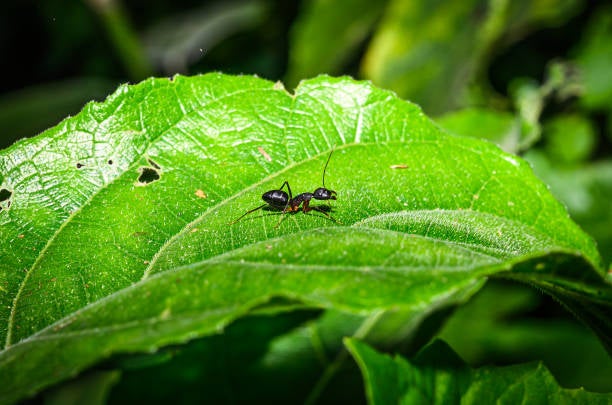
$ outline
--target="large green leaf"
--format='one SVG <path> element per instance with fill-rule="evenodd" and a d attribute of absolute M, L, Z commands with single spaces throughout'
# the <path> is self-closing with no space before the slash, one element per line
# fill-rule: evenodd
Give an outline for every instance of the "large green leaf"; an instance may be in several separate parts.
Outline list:
<path fill-rule="evenodd" d="M 0 399 L 11 401 L 65 378 L 115 353 L 150 350 L 219 331 L 229 322 L 280 297 L 297 304 L 334 309 L 364 315 L 391 309 L 416 312 L 464 301 L 492 274 L 515 278 L 550 292 L 598 332 L 609 346 L 611 289 L 593 241 L 581 231 L 524 162 L 486 142 L 447 135 L 422 114 L 419 108 L 369 84 L 342 78 L 321 77 L 301 83 L 293 96 L 277 84 L 254 77 L 212 74 L 193 78 L 151 79 L 134 86 L 123 86 L 103 103 L 87 105 L 84 111 L 37 137 L 17 144 L 1 153 L 0 322 L 4 349 L 0 354 Z M 339 224 L 316 213 L 287 215 L 277 228 L 281 213 L 261 210 L 230 226 L 245 211 L 260 204 L 260 195 L 288 180 L 294 193 L 313 190 L 321 185 L 322 167 L 333 148 L 324 183 L 339 193 L 331 213 Z"/>
<path fill-rule="evenodd" d="M 436 341 L 424 349 L 414 361 L 410 362 L 399 356 L 393 357 L 379 353 L 365 344 L 353 339 L 347 339 L 345 343 L 361 369 L 364 379 L 369 404 L 410 403 L 426 403 L 437 404 L 456 403 L 469 404 L 492 403 L 530 403 L 553 404 L 563 403 L 582 404 L 609 404 L 611 395 L 586 392 L 582 389 L 564 389 L 560 387 L 546 368 L 540 364 L 529 364 L 505 367 L 489 367 L 470 370 L 444 342 Z"/>

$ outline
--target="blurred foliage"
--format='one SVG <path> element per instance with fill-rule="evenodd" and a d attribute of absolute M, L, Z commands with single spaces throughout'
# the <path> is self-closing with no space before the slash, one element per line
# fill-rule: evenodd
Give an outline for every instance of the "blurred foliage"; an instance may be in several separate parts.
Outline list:
<path fill-rule="evenodd" d="M 549 316 L 546 320 L 538 316 L 538 311 L 548 303 L 547 299 L 535 290 L 518 284 L 497 281 L 489 284 L 474 297 L 469 303 L 457 310 L 440 332 L 439 337 L 453 347 L 470 366 L 475 367 L 491 364 L 511 364 L 519 362 L 543 361 L 562 386 L 570 388 L 583 387 L 588 390 L 596 392 L 612 392 L 612 363 L 600 342 L 587 330 L 576 321 L 557 316 Z"/>
<path fill-rule="evenodd" d="M 387 1 L 349 0 L 330 1 L 325 0 L 304 1 L 302 9 L 291 30 L 291 46 L 289 54 L 289 63 L 286 81 L 289 86 L 295 86 L 300 80 L 320 73 L 335 74 L 343 73 L 345 68 L 355 59 L 359 52 L 359 48 L 364 46 L 366 40 L 371 34 L 377 22 L 386 7 Z"/>
<path fill-rule="evenodd" d="M 42 2 L 8 2 L 0 16 L 0 50 L 5 57 L 5 79 L 0 86 L 0 148 L 23 136 L 32 136 L 79 110 L 87 100 L 100 100 L 121 82 L 137 82 L 150 75 L 196 74 L 210 71 L 255 74 L 274 80 L 284 80 L 289 88 L 316 74 L 348 74 L 367 79 L 421 105 L 427 114 L 438 116 L 438 124 L 457 135 L 484 138 L 528 159 L 535 171 L 567 207 L 571 217 L 595 238 L 608 265 L 612 260 L 612 26 L 612 6 L 577 0 L 518 0 L 422 1 L 308 0 L 289 2 L 281 0 L 201 1 L 49 0 Z M 205 388 L 221 401 L 234 401 L 270 388 L 269 381 L 275 381 L 278 399 L 307 394 L 317 376 L 339 349 L 326 344 L 325 333 L 340 333 L 343 326 L 348 332 L 357 323 L 351 319 L 335 320 L 336 330 L 326 330 L 326 317 L 313 324 L 308 313 L 295 317 L 275 316 L 259 322 L 246 319 L 231 327 L 222 338 L 207 338 L 140 363 L 134 358 L 105 365 L 124 372 L 109 397 L 116 402 L 139 401 L 172 401 L 178 389 L 195 403 Z M 592 334 L 561 312 L 543 322 L 552 304 L 537 294 L 514 285 L 494 284 L 456 314 L 440 334 L 471 365 L 543 360 L 563 386 L 583 386 L 595 390 L 612 390 L 610 360 Z M 103 399 L 119 377 L 117 373 L 105 372 L 81 377 L 59 390 L 46 393 L 49 401 L 90 394 Z M 362 384 L 355 367 L 339 372 L 323 399 L 357 401 L 364 399 L 341 397 L 344 385 Z M 218 382 L 239 380 L 251 385 L 229 388 Z M 295 374 L 311 380 L 294 381 Z"/>
<path fill-rule="evenodd" d="M 611 109 L 610 99 L 612 101 L 612 78 L 610 74 L 610 67 L 612 64 L 612 6 L 608 5 L 600 8 L 594 13 L 592 18 L 586 29 L 583 33 L 581 42 L 576 50 L 576 56 L 578 64 L 582 70 L 585 89 L 584 96 L 581 100 L 588 109 Z"/>

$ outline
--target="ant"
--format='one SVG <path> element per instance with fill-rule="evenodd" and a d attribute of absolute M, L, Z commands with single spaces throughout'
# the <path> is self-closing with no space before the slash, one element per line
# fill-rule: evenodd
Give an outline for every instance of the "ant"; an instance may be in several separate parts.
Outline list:
<path fill-rule="evenodd" d="M 246 216 L 256 211 L 265 207 L 269 207 L 274 210 L 282 210 L 283 214 L 291 212 L 297 212 L 301 208 L 304 213 L 308 212 L 312 210 L 317 211 L 321 213 L 334 222 L 338 222 L 321 207 L 308 205 L 312 199 L 319 200 L 336 200 L 337 195 L 336 191 L 325 188 L 324 180 L 327 167 L 334 149 L 332 149 L 324 167 L 322 179 L 323 187 L 318 188 L 311 193 L 302 193 L 293 197 L 291 189 L 288 180 L 284 182 L 279 189 L 267 191 L 261 197 L 266 203 L 248 211 L 228 225 L 233 225 Z M 278 227 L 284 217 L 281 218 L 275 227 Z M 282 190 L 286 186 L 288 193 Z"/>

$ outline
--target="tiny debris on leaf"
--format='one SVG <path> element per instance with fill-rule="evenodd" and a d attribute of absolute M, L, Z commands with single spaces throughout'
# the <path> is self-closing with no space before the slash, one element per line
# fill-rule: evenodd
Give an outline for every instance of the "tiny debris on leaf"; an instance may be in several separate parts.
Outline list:
<path fill-rule="evenodd" d="M 268 162 L 271 162 L 272 160 L 271 156 L 267 153 L 263 147 L 258 147 L 258 150 L 262 155 Z"/>

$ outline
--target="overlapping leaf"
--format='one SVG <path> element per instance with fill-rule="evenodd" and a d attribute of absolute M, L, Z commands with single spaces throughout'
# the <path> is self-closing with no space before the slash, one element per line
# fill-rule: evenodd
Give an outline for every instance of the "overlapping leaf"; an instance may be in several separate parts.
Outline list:
<path fill-rule="evenodd" d="M 487 276 L 499 274 L 535 284 L 557 296 L 597 330 L 604 341 L 610 337 L 610 289 L 593 241 L 575 225 L 525 163 L 488 143 L 446 134 L 424 116 L 418 108 L 366 83 L 323 77 L 303 82 L 293 96 L 279 85 L 257 78 L 214 74 L 190 78 L 152 79 L 135 86 L 123 86 L 103 104 L 89 104 L 83 112 L 32 140 L 22 141 L 0 154 L 1 188 L 11 195 L 1 203 L 0 336 L 5 343 L 0 356 L 1 398 L 11 401 L 71 375 L 113 353 L 149 350 L 219 331 L 226 324 L 278 296 L 309 305 L 363 314 L 390 309 L 419 311 L 459 301 L 479 287 Z M 232 225 L 228 224 L 249 209 L 261 204 L 260 195 L 288 180 L 295 195 L 322 186 L 322 166 L 333 149 L 324 184 L 339 192 L 331 213 L 338 223 L 316 213 L 287 214 L 277 228 L 281 213 L 261 210 Z"/>
<path fill-rule="evenodd" d="M 365 344 L 355 340 L 347 340 L 346 345 L 362 370 L 369 404 L 406 403 L 427 403 L 440 404 L 461 402 L 466 404 L 535 402 L 546 404 L 565 403 L 588 404 L 605 404 L 609 402 L 609 395 L 586 392 L 582 389 L 564 389 L 560 387 L 546 368 L 540 364 L 529 364 L 507 367 L 490 367 L 472 370 L 465 365 L 447 345 L 440 341 L 436 341 L 421 352 L 414 362 L 410 362 L 398 356 L 394 358 L 377 352 Z"/>

